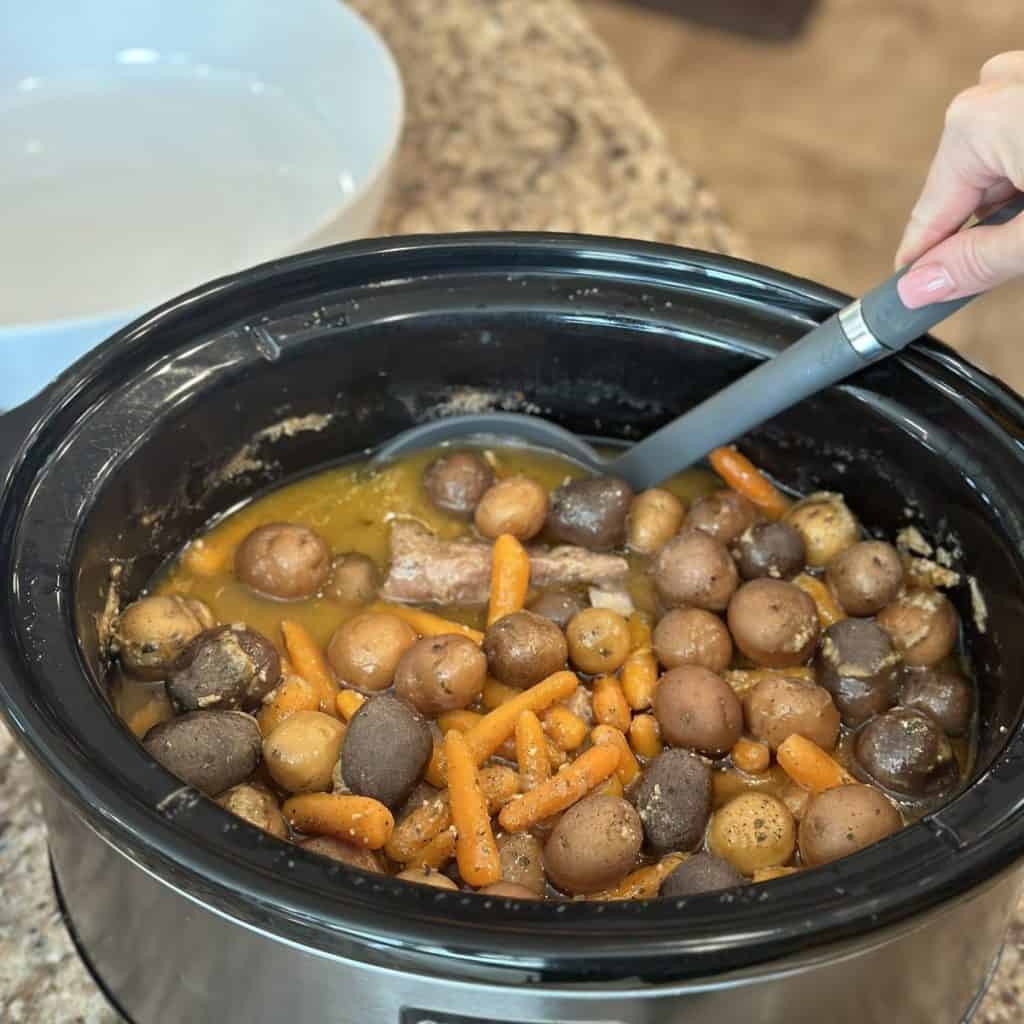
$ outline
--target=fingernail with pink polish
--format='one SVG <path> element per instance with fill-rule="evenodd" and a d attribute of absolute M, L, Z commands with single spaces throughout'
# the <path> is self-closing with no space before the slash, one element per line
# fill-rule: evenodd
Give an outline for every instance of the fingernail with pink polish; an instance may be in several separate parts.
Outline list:
<path fill-rule="evenodd" d="M 912 309 L 945 299 L 955 290 L 954 282 L 947 269 L 940 264 L 928 263 L 917 267 L 905 274 L 898 282 L 898 292 L 904 305 Z"/>

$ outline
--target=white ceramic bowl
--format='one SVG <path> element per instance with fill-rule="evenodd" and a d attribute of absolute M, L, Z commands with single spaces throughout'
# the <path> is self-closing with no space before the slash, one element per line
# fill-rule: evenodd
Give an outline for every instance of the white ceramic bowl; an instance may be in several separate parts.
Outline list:
<path fill-rule="evenodd" d="M 28 4 L 2 2 L 0 44 L 0 345 L 5 367 L 0 379 L 0 409 L 23 402 L 85 351 L 147 308 L 206 280 L 285 254 L 366 234 L 374 227 L 400 132 L 403 106 L 400 77 L 386 46 L 363 20 L 337 0 L 109 0 L 100 3 L 37 0 Z"/>

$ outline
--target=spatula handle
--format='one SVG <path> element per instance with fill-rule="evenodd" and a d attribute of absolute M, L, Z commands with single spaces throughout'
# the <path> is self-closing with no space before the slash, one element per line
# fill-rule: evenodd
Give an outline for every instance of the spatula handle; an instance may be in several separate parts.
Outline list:
<path fill-rule="evenodd" d="M 648 488 L 700 460 L 714 448 L 732 440 L 807 397 L 837 383 L 858 370 L 901 349 L 968 303 L 972 296 L 911 310 L 903 305 L 896 287 L 904 269 L 843 309 L 783 351 L 681 417 L 652 434 L 609 465 L 607 472 L 622 476 L 635 488 Z M 976 226 L 1003 224 L 1024 209 L 1024 195 L 1019 195 Z"/>

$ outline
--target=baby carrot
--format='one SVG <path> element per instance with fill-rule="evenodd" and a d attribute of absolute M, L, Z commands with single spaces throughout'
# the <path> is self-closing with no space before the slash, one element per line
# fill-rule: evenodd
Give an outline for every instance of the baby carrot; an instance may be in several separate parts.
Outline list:
<path fill-rule="evenodd" d="M 336 705 L 338 713 L 347 723 L 352 718 L 366 700 L 364 696 L 356 691 L 348 689 L 343 689 L 337 694 Z"/>
<path fill-rule="evenodd" d="M 720 447 L 712 451 L 708 457 L 712 467 L 727 485 L 740 494 L 748 498 L 768 519 L 780 519 L 788 510 L 791 503 L 764 475 L 752 462 L 734 448 L 730 447 Z"/>
<path fill-rule="evenodd" d="M 760 773 L 766 771 L 770 763 L 770 748 L 764 744 L 741 737 L 733 747 L 731 753 L 733 764 L 742 771 L 753 773 Z"/>
<path fill-rule="evenodd" d="M 575 690 L 578 684 L 577 676 L 569 671 L 559 671 L 526 690 L 518 691 L 516 695 L 484 716 L 478 724 L 465 733 L 465 738 L 476 764 L 482 764 L 496 752 L 509 737 L 513 736 L 516 722 L 522 710 L 529 710 L 539 713 L 558 701 L 567 699 Z M 435 747 L 435 755 L 427 766 L 426 777 L 431 784 L 441 786 L 445 784 L 445 768 L 442 750 L 439 756 Z"/>
<path fill-rule="evenodd" d="M 619 763 L 616 770 L 617 777 L 623 785 L 629 785 L 640 774 L 640 767 L 622 731 L 610 725 L 601 724 L 594 727 L 591 733 L 591 739 L 594 745 L 606 744 L 612 746 L 619 751 Z"/>
<path fill-rule="evenodd" d="M 562 705 L 555 705 L 543 714 L 543 726 L 545 731 L 559 748 L 565 751 L 572 751 L 581 746 L 587 735 L 587 725 L 581 718 Z"/>
<path fill-rule="evenodd" d="M 658 665 L 651 648 L 652 636 L 650 625 L 644 617 L 636 613 L 628 619 L 631 642 L 631 651 L 621 670 L 621 687 L 626 701 L 631 709 L 641 711 L 651 706 L 658 677 Z"/>
<path fill-rule="evenodd" d="M 599 724 L 609 725 L 624 733 L 628 730 L 631 719 L 630 709 L 622 688 L 614 676 L 600 676 L 594 683 L 592 699 L 594 718 Z"/>
<path fill-rule="evenodd" d="M 267 736 L 282 722 L 288 717 L 298 711 L 317 711 L 320 706 L 319 693 L 313 685 L 298 675 L 290 675 L 283 679 L 271 693 L 268 700 L 259 711 L 256 716 L 262 735 Z"/>
<path fill-rule="evenodd" d="M 853 782 L 852 778 L 839 763 L 814 742 L 794 732 L 778 747 L 777 758 L 779 764 L 793 781 L 811 792 L 816 793 Z"/>
<path fill-rule="evenodd" d="M 656 897 L 662 883 L 669 874 L 688 857 L 684 854 L 673 853 L 667 855 L 657 862 L 638 869 L 625 876 L 619 884 L 613 887 L 593 894 L 586 898 L 592 900 L 652 899 Z"/>
<path fill-rule="evenodd" d="M 417 608 L 378 601 L 369 606 L 368 610 L 393 614 L 407 623 L 422 636 L 433 636 L 456 633 L 466 636 L 479 644 L 483 639 L 483 633 L 463 624 L 449 620 L 430 612 Z"/>
<path fill-rule="evenodd" d="M 624 790 L 622 783 L 617 774 L 613 774 L 593 789 L 589 795 L 605 795 L 617 797 L 622 797 Z"/>
<path fill-rule="evenodd" d="M 454 828 L 448 827 L 439 833 L 415 851 L 405 863 L 407 868 L 431 868 L 436 870 L 441 868 L 451 860 L 455 853 L 456 841 L 456 836 Z"/>
<path fill-rule="evenodd" d="M 806 573 L 801 573 L 793 579 L 793 583 L 811 597 L 816 606 L 820 625 L 824 629 L 841 620 L 846 618 L 846 614 L 837 601 L 831 590 L 825 582 Z"/>
<path fill-rule="evenodd" d="M 485 681 L 481 699 L 484 706 L 489 710 L 495 709 L 518 695 L 523 691 L 499 682 L 488 675 Z"/>
<path fill-rule="evenodd" d="M 521 610 L 524 605 L 529 587 L 530 573 L 529 558 L 521 543 L 511 534 L 501 534 L 496 540 L 493 547 L 491 580 L 487 620 L 488 626 L 506 615 Z"/>
<path fill-rule="evenodd" d="M 189 544 L 183 553 L 181 561 L 184 568 L 191 572 L 201 576 L 210 576 L 229 571 L 232 566 L 235 550 L 253 528 L 253 524 L 243 517 L 238 519 L 231 519 L 213 530 L 210 535 L 196 539 Z"/>
<path fill-rule="evenodd" d="M 423 803 L 400 820 L 395 826 L 391 836 L 385 845 L 385 852 L 390 859 L 400 863 L 409 863 L 414 853 L 424 847 L 451 824 L 450 809 L 447 794 L 440 794 Z"/>
<path fill-rule="evenodd" d="M 399 821 L 385 847 L 385 851 L 390 859 L 407 864 L 415 851 L 423 847 L 451 825 L 451 816 L 448 790 L 444 790 L 416 808 Z M 520 791 L 520 780 L 518 774 L 509 767 L 501 765 L 488 765 L 477 772 L 478 785 L 486 800 L 490 813 L 495 813 Z"/>
<path fill-rule="evenodd" d="M 651 759 L 661 753 L 663 746 L 660 736 L 660 728 L 656 718 L 650 714 L 641 714 L 634 717 L 630 726 L 629 733 L 630 745 L 636 755 Z"/>
<path fill-rule="evenodd" d="M 339 687 L 318 645 L 303 625 L 297 622 L 285 619 L 281 621 L 281 628 L 287 652 L 298 674 L 318 690 L 321 711 L 336 716 L 338 712 L 336 699 Z"/>
<path fill-rule="evenodd" d="M 515 728 L 516 749 L 518 765 L 524 791 L 530 791 L 549 777 L 551 767 L 547 750 L 547 740 L 540 722 L 535 713 L 525 709 L 518 717 Z"/>
<path fill-rule="evenodd" d="M 591 747 L 540 786 L 507 804 L 499 814 L 499 823 L 507 832 L 520 832 L 565 809 L 579 800 L 615 772 L 619 762 L 619 750 L 606 744 Z"/>
<path fill-rule="evenodd" d="M 445 752 L 448 766 L 449 792 L 452 819 L 456 832 L 456 859 L 461 877 L 470 885 L 481 888 L 501 879 L 500 859 L 485 799 L 478 784 L 476 766 L 471 752 L 462 734 L 453 730 L 445 735 Z"/>
<path fill-rule="evenodd" d="M 302 832 L 315 835 L 327 835 L 371 849 L 384 847 L 393 832 L 394 822 L 391 812 L 382 803 L 367 797 L 321 793 L 309 793 L 293 797 L 285 802 L 282 809 L 285 817 L 293 827 Z"/>
<path fill-rule="evenodd" d="M 479 713 L 463 709 L 457 709 L 440 714 L 437 719 L 437 723 L 443 734 L 453 729 L 464 733 L 477 724 L 484 717 Z"/>

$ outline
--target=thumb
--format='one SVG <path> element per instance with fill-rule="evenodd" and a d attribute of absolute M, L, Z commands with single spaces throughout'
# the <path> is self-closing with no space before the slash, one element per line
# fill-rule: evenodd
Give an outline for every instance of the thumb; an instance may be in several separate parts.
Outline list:
<path fill-rule="evenodd" d="M 904 305 L 913 308 L 981 293 L 1024 273 L 1024 217 L 1018 217 L 1001 226 L 970 228 L 951 236 L 927 252 L 898 282 L 898 292 Z"/>

